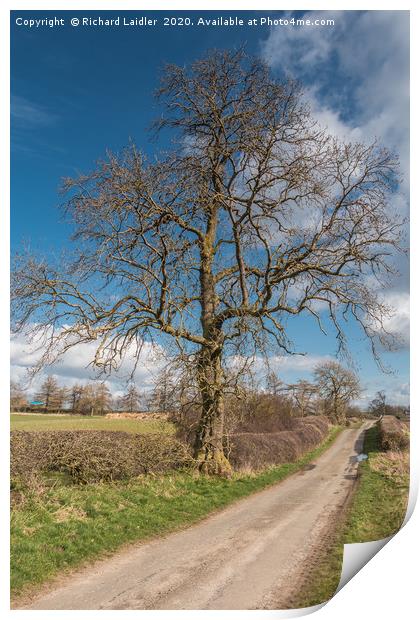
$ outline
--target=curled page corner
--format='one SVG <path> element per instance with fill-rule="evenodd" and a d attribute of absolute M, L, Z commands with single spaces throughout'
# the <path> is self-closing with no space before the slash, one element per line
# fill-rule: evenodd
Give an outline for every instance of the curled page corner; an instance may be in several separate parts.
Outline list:
<path fill-rule="evenodd" d="M 379 552 L 394 536 L 393 535 L 386 538 L 375 541 L 360 543 L 345 544 L 344 546 L 342 570 L 340 581 L 334 596 Z"/>
<path fill-rule="evenodd" d="M 386 538 L 375 541 L 360 543 L 344 544 L 342 570 L 339 585 L 331 598 L 320 604 L 310 607 L 292 610 L 288 612 L 280 612 L 283 614 L 278 617 L 290 617 L 305 616 L 317 611 L 327 604 L 381 549 L 396 535 L 395 534 Z"/>
<path fill-rule="evenodd" d="M 397 534 L 406 524 L 412 515 L 416 504 L 418 493 L 418 485 L 413 483 L 411 478 L 410 483 L 409 495 L 407 509 L 404 520 L 399 530 L 390 536 L 379 540 L 360 543 L 356 543 L 344 544 L 342 570 L 339 584 L 334 596 Z"/>

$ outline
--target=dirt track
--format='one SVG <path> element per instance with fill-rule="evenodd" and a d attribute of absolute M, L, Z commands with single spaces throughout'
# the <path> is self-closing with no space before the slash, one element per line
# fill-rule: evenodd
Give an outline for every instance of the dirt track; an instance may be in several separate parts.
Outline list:
<path fill-rule="evenodd" d="M 39 597 L 25 608 L 30 609 L 274 609 L 287 608 L 301 582 L 353 486 L 357 470 L 356 454 L 360 452 L 362 431 L 358 429 L 346 429 L 323 455 L 304 470 L 278 484 L 241 501 L 187 529 L 148 543 L 136 545 L 67 579 L 64 584 L 52 591 Z"/>

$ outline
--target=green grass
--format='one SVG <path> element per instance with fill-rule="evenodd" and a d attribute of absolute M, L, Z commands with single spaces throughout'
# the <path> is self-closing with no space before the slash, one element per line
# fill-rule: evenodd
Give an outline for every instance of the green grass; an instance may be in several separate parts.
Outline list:
<path fill-rule="evenodd" d="M 268 469 L 261 473 L 252 475 L 236 475 L 231 479 L 201 476 L 191 472 L 179 472 L 157 477 L 147 476 L 125 482 L 99 484 L 80 486 L 56 486 L 25 497 L 24 503 L 12 511 L 11 522 L 11 580 L 12 592 L 17 595 L 29 587 L 38 585 L 66 569 L 73 568 L 117 550 L 122 544 L 147 539 L 191 524 L 234 501 L 282 480 L 316 458 L 330 446 L 341 429 L 335 426 L 323 444 L 296 462 Z"/>
<path fill-rule="evenodd" d="M 409 482 L 408 473 L 403 480 L 390 467 L 388 472 L 384 471 L 376 471 L 376 465 L 378 458 L 385 462 L 389 458 L 386 453 L 382 453 L 379 446 L 378 429 L 376 425 L 366 432 L 364 444 L 364 451 L 370 457 L 359 465 L 360 478 L 349 510 L 342 523 L 338 527 L 332 540 L 320 561 L 318 568 L 311 575 L 296 604 L 297 608 L 315 605 L 330 599 L 334 594 L 338 585 L 341 575 L 344 544 L 367 542 L 382 539 L 391 535 L 398 531 L 404 520 L 408 498 Z"/>
<path fill-rule="evenodd" d="M 121 419 L 106 418 L 102 416 L 91 416 L 55 415 L 50 414 L 26 415 L 11 414 L 11 430 L 39 431 L 56 430 L 100 430 L 123 431 L 133 433 L 155 433 L 159 432 L 174 433 L 174 427 L 171 423 L 154 419 L 149 420 Z"/>

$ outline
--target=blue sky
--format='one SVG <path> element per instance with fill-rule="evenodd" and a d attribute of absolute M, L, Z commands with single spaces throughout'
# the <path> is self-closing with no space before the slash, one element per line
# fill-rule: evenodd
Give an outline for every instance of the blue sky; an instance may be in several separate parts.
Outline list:
<path fill-rule="evenodd" d="M 70 228 L 60 220 L 58 187 L 61 178 L 90 170 L 107 149 L 120 150 L 131 139 L 150 154 L 155 150 L 147 128 L 159 112 L 152 93 L 158 84 L 159 70 L 164 63 L 188 64 L 211 48 L 230 48 L 246 44 L 247 53 L 263 56 L 277 75 L 292 74 L 306 85 L 308 99 L 318 120 L 341 138 L 358 139 L 380 138 L 385 145 L 398 151 L 405 179 L 395 200 L 402 213 L 408 210 L 408 12 L 327 12 L 305 16 L 334 18 L 334 27 L 162 27 L 146 28 L 110 27 L 71 27 L 69 17 L 139 17 L 147 12 L 16 12 L 12 14 L 12 54 L 11 75 L 12 111 L 12 200 L 11 231 L 12 249 L 19 249 L 23 241 L 42 251 L 57 251 L 67 243 Z M 385 389 L 390 401 L 408 402 L 408 346 L 383 358 L 395 369 L 392 375 L 382 375 L 370 355 L 368 343 L 351 324 L 348 333 L 355 366 L 360 372 L 365 389 L 364 400 L 369 400 L 377 389 Z M 307 319 L 290 321 L 290 330 L 298 348 L 307 356 L 286 359 L 273 357 L 273 365 L 286 380 L 309 377 L 316 362 L 335 353 L 335 336 L 323 336 Z M 403 341 L 407 343 L 408 323 L 408 266 L 400 259 L 399 264 L 402 275 L 392 289 L 382 293 L 395 308 L 395 317 L 388 327 L 402 332 Z M 89 361 L 88 349 L 78 351 L 50 370 L 68 384 L 87 375 L 81 361 Z M 12 343 L 12 377 L 22 378 L 26 367 L 33 359 L 23 338 L 18 336 Z M 64 17 L 67 23 L 64 27 L 30 29 L 14 24 L 17 16 L 25 18 Z M 136 379 L 148 385 L 159 363 L 149 359 L 150 370 L 140 369 Z M 243 18 L 260 17 L 268 12 L 229 12 L 222 16 L 237 15 Z M 184 12 L 195 21 L 199 15 L 209 18 L 222 14 Z M 114 391 L 119 389 L 121 376 L 110 381 Z M 274 17 L 291 18 L 293 14 L 269 13 Z M 149 12 L 149 17 L 171 15 L 164 12 Z"/>

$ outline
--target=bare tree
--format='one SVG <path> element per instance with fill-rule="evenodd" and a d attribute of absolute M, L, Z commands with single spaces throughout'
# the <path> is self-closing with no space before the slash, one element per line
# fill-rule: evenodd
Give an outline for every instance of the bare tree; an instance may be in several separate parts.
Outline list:
<path fill-rule="evenodd" d="M 59 387 L 56 394 L 55 401 L 56 409 L 59 411 L 65 409 L 69 396 L 69 391 L 67 387 L 63 386 L 59 386 Z"/>
<path fill-rule="evenodd" d="M 268 393 L 272 395 L 276 396 L 282 392 L 284 388 L 283 383 L 276 374 L 275 372 L 271 371 L 267 374 L 266 381 L 266 388 Z"/>
<path fill-rule="evenodd" d="M 10 381 L 10 412 L 17 411 L 27 405 L 27 399 L 25 391 L 18 382 L 14 381 Z"/>
<path fill-rule="evenodd" d="M 76 383 L 69 390 L 68 400 L 70 408 L 73 413 L 76 413 L 80 411 L 80 407 L 83 393 L 83 386 Z"/>
<path fill-rule="evenodd" d="M 59 385 L 54 376 L 47 376 L 35 396 L 36 400 L 43 403 L 43 407 L 46 412 L 60 410 L 64 403 L 65 395 L 63 389 Z"/>
<path fill-rule="evenodd" d="M 96 411 L 96 394 L 94 382 L 90 382 L 82 387 L 80 398 L 78 404 L 78 409 L 82 415 L 88 415 L 93 416 Z"/>
<path fill-rule="evenodd" d="M 374 399 L 370 402 L 369 407 L 369 411 L 375 415 L 382 417 L 387 413 L 388 407 L 386 403 L 386 395 L 384 391 L 378 391 Z"/>
<path fill-rule="evenodd" d="M 65 180 L 63 189 L 70 193 L 65 212 L 74 225 L 75 257 L 54 266 L 33 256 L 18 258 L 13 285 L 16 329 L 35 324 L 44 335 L 44 348 L 39 365 L 47 364 L 77 342 L 97 342 L 93 365 L 111 372 L 128 353 L 138 357 L 143 341 L 158 337 L 161 347 L 174 342 L 184 354 L 195 356 L 196 379 L 201 399 L 201 421 L 196 435 L 195 456 L 202 471 L 228 473 L 231 468 L 223 452 L 224 414 L 223 408 L 226 362 L 232 355 L 249 357 L 273 344 L 281 352 L 295 353 L 286 328 L 287 318 L 307 313 L 325 330 L 328 324 L 335 330 L 340 348 L 345 347 L 345 320 L 350 316 L 361 325 L 373 348 L 389 309 L 379 300 L 376 291 L 393 272 L 392 255 L 399 242 L 399 216 L 391 211 L 389 198 L 398 185 L 396 157 L 377 144 L 341 143 L 315 122 L 296 82 L 276 80 L 262 61 L 248 58 L 243 51 L 216 51 L 186 67 L 167 65 L 158 94 L 164 110 L 155 130 L 173 129 L 175 148 L 151 162 L 132 145 L 120 155 L 109 154 L 90 175 Z"/>
<path fill-rule="evenodd" d="M 155 385 L 151 397 L 151 405 L 154 410 L 167 413 L 173 413 L 181 406 L 180 399 L 179 389 L 181 381 L 181 375 L 178 370 L 180 369 L 167 364 L 158 374 L 155 379 Z"/>
<path fill-rule="evenodd" d="M 135 385 L 132 382 L 128 387 L 127 391 L 121 399 L 121 406 L 124 411 L 132 413 L 140 410 L 141 403 L 142 399 L 142 395 Z"/>
<path fill-rule="evenodd" d="M 301 416 L 319 414 L 320 403 L 319 402 L 319 391 L 317 385 L 306 380 L 301 379 L 294 384 L 288 384 L 285 389 L 289 392 L 299 415 Z"/>
<path fill-rule="evenodd" d="M 98 382 L 93 385 L 93 404 L 94 412 L 98 415 L 105 415 L 111 409 L 112 403 L 112 396 L 108 387 L 104 382 Z"/>
<path fill-rule="evenodd" d="M 111 409 L 112 397 L 107 385 L 103 382 L 95 382 L 93 381 L 81 387 L 81 392 L 78 401 L 78 410 L 83 415 L 103 415 Z"/>
<path fill-rule="evenodd" d="M 314 374 L 319 394 L 324 402 L 324 410 L 326 414 L 337 422 L 341 424 L 345 423 L 346 419 L 347 409 L 349 403 L 360 395 L 361 390 L 358 378 L 356 374 L 350 370 L 345 368 L 335 361 L 331 361 L 318 365 L 315 369 Z"/>

